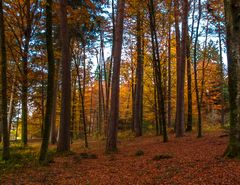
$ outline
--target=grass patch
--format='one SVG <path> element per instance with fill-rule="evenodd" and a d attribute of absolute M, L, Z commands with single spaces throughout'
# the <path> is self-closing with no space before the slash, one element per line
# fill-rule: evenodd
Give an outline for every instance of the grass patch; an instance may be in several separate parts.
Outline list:
<path fill-rule="evenodd" d="M 0 177 L 5 171 L 6 172 L 22 168 L 32 166 L 37 166 L 38 164 L 38 156 L 37 154 L 32 147 L 26 146 L 24 147 L 23 145 L 19 144 L 13 144 L 15 145 L 11 145 L 10 152 L 10 159 L 6 161 L 2 160 L 0 160 L 0 171 L 3 172 L 3 173 L 0 173 Z M 0 156 L 2 156 L 2 149 L 0 149 Z"/>
<path fill-rule="evenodd" d="M 174 157 L 173 156 L 169 154 L 158 154 L 160 155 L 155 155 L 152 160 L 157 161 L 165 159 L 169 159 Z"/>

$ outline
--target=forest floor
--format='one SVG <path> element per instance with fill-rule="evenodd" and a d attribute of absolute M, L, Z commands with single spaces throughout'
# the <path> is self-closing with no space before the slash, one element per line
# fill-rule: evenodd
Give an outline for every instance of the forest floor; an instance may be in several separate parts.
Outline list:
<path fill-rule="evenodd" d="M 117 154 L 104 154 L 104 141 L 97 142 L 92 140 L 90 143 L 91 148 L 87 150 L 81 149 L 81 142 L 75 142 L 72 147 L 73 153 L 67 156 L 59 156 L 54 158 L 54 161 L 47 166 L 36 166 L 31 164 L 27 164 L 23 167 L 13 170 L 4 172 L 0 180 L 0 184 L 7 185 L 21 184 L 22 185 L 102 185 L 143 185 L 147 184 L 152 185 L 159 184 L 180 185 L 196 185 L 200 184 L 211 185 L 240 185 L 240 160 L 223 158 L 222 156 L 227 146 L 228 138 L 225 136 L 223 131 L 208 132 L 201 138 L 196 138 L 196 134 L 187 134 L 181 138 L 175 138 L 173 134 L 171 135 L 168 143 L 163 143 L 161 137 L 148 136 L 137 138 L 123 139 L 118 142 L 119 150 Z M 86 153 L 90 155 L 83 154 Z"/>

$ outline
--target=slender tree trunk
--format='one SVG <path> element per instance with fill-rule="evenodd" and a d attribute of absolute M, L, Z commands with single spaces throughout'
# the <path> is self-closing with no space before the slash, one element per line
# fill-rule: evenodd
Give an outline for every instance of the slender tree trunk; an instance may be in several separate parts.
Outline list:
<path fill-rule="evenodd" d="M 171 118 L 172 111 L 171 106 L 172 102 L 171 91 L 172 82 L 171 67 L 171 25 L 169 25 L 168 38 L 168 126 L 169 128 L 172 127 Z"/>
<path fill-rule="evenodd" d="M 86 119 L 85 110 L 85 90 L 86 84 L 85 86 L 86 80 L 86 66 L 85 62 L 86 58 L 85 49 L 85 43 L 82 45 L 84 45 L 83 48 L 84 52 L 83 67 L 83 84 L 81 87 L 81 78 L 79 68 L 79 66 L 81 64 L 77 64 L 75 60 L 75 65 L 77 72 L 78 80 L 79 94 L 79 98 L 81 101 L 81 105 L 80 114 L 82 113 L 83 128 L 84 134 L 85 147 L 88 148 L 87 131 Z M 80 117 L 81 119 L 81 116 Z"/>
<path fill-rule="evenodd" d="M 107 129 L 110 119 L 110 114 L 109 110 L 110 104 L 110 93 L 112 92 L 110 92 L 112 76 L 112 72 L 113 58 L 114 49 L 115 45 L 114 40 L 112 43 L 112 54 L 109 66 L 107 79 L 106 90 L 106 119 L 107 117 L 106 124 L 106 133 L 105 133 L 107 136 L 107 132 L 108 128 Z M 115 15 L 114 0 L 112 0 L 112 22 L 113 26 L 112 31 L 112 38 L 115 38 Z"/>
<path fill-rule="evenodd" d="M 176 51 L 177 69 L 177 94 L 176 109 L 176 113 L 175 128 L 177 137 L 179 137 L 183 135 L 182 130 L 181 115 L 182 115 L 181 111 L 183 111 L 179 105 L 180 105 L 179 101 L 182 100 L 183 97 L 180 95 L 179 90 L 180 79 L 181 59 L 181 55 L 180 53 L 181 49 L 180 38 L 179 21 L 179 5 L 177 0 L 174 0 L 174 12 L 175 22 L 176 46 Z"/>
<path fill-rule="evenodd" d="M 187 122 L 187 126 L 186 131 L 188 132 L 192 131 L 192 121 L 193 123 L 192 116 L 193 118 L 192 111 L 192 78 L 191 56 L 190 51 L 191 53 L 191 48 L 194 29 L 195 15 L 196 5 L 196 1 L 194 0 L 193 3 L 192 21 L 191 30 L 191 35 L 188 34 L 187 43 L 187 62 L 187 81 L 188 87 L 187 85 L 188 99 L 188 109 Z"/>
<path fill-rule="evenodd" d="M 60 20 L 61 42 L 61 49 L 62 57 L 61 61 L 62 65 L 62 96 L 61 109 L 60 122 L 59 139 L 57 149 L 59 152 L 63 152 L 71 150 L 70 149 L 70 134 L 71 112 L 71 77 L 70 66 L 69 39 L 68 33 L 67 12 L 67 0 L 60 0 Z"/>
<path fill-rule="evenodd" d="M 201 110 L 201 106 L 199 94 L 198 82 L 197 71 L 197 48 L 198 38 L 200 22 L 201 18 L 202 10 L 201 0 L 199 0 L 198 7 L 199 5 L 199 11 L 196 32 L 195 40 L 194 45 L 194 80 L 195 84 L 196 98 L 198 114 L 198 137 L 202 137 L 202 123 Z"/>
<path fill-rule="evenodd" d="M 98 130 L 98 134 L 100 134 L 101 136 L 102 132 L 102 111 L 103 113 L 102 106 L 103 108 L 102 103 L 103 103 L 102 101 L 102 97 L 103 95 L 101 90 L 102 82 L 102 73 L 101 60 L 101 56 L 100 59 L 98 61 L 98 68 L 99 72 L 98 83 L 98 116 L 99 120 L 98 118 L 99 124 L 98 122 L 99 127 Z"/>
<path fill-rule="evenodd" d="M 73 143 L 73 140 L 76 134 L 74 133 L 76 132 L 74 128 L 74 127 L 76 123 L 76 80 L 77 82 L 76 77 L 72 76 L 73 85 L 71 86 L 73 87 L 72 94 L 72 109 L 71 113 L 72 111 L 71 122 L 71 130 L 70 128 L 71 132 L 70 130 L 71 136 L 71 143 Z"/>
<path fill-rule="evenodd" d="M 43 138 L 40 152 L 39 161 L 43 161 L 46 160 L 48 148 L 49 139 L 51 126 L 51 121 L 53 109 L 53 105 L 54 85 L 54 75 L 55 71 L 54 54 L 53 48 L 52 33 L 52 0 L 47 0 L 46 9 L 46 43 L 47 47 L 48 67 L 48 75 L 47 94 L 46 111 L 44 123 Z"/>
<path fill-rule="evenodd" d="M 166 118 L 165 109 L 164 94 L 162 84 L 163 84 L 162 79 L 162 73 L 160 60 L 159 51 L 158 39 L 157 38 L 155 14 L 155 9 L 153 0 L 150 0 L 148 3 L 149 12 L 150 24 L 151 34 L 151 38 L 153 54 L 153 65 L 155 74 L 157 91 L 158 98 L 157 96 L 158 103 L 158 107 L 160 120 L 159 122 L 161 128 L 161 122 L 162 124 L 163 138 L 163 142 L 167 142 L 168 141 L 166 125 Z"/>
<path fill-rule="evenodd" d="M 16 75 L 16 70 L 14 70 L 14 75 L 12 84 L 10 97 L 9 106 L 7 117 L 8 124 L 9 138 L 10 136 L 12 121 L 12 120 L 14 105 L 14 97 L 15 91 L 14 93 L 15 89 L 16 81 L 16 77 L 15 73 Z"/>
<path fill-rule="evenodd" d="M 123 34 L 123 24 L 124 16 L 125 0 L 118 0 L 117 8 L 116 27 L 114 41 L 113 62 L 114 60 L 113 67 L 112 85 L 111 90 L 111 104 L 110 119 L 108 127 L 107 141 L 106 144 L 106 152 L 113 152 L 117 150 L 117 133 L 119 117 L 119 84 L 120 70 L 121 54 L 122 50 Z"/>
<path fill-rule="evenodd" d="M 4 160 L 8 160 L 10 156 L 9 147 L 9 136 L 8 131 L 7 112 L 7 59 L 5 41 L 5 34 L 4 21 L 3 8 L 3 4 L 2 0 L 0 0 L 0 34 L 1 60 L 0 69 L 1 67 L 1 112 L 0 110 L 1 118 L 2 118 L 0 124 L 2 124 L 3 132 L 3 144 L 2 159 Z"/>
<path fill-rule="evenodd" d="M 26 14 L 27 25 L 25 30 L 24 31 L 25 40 L 22 59 L 22 70 L 23 74 L 22 79 L 22 143 L 25 145 L 27 145 L 28 135 L 28 131 L 27 126 L 28 126 L 27 122 L 28 118 L 28 106 L 27 108 L 28 100 L 28 60 L 29 44 L 31 36 L 32 28 L 32 21 L 30 13 L 30 0 L 26 0 L 27 13 Z"/>
<path fill-rule="evenodd" d="M 44 117 L 45 111 L 45 106 L 44 102 L 45 98 L 45 91 L 44 93 L 45 89 L 45 84 L 44 75 L 43 68 L 45 67 L 42 67 L 42 75 L 41 84 L 42 82 L 41 87 L 41 125 L 42 123 L 41 128 L 41 137 L 43 137 L 44 124 L 45 116 Z"/>
<path fill-rule="evenodd" d="M 85 147 L 88 148 L 87 132 L 86 118 L 85 111 L 85 96 L 86 80 L 86 58 L 85 43 L 84 45 L 84 53 L 83 68 L 84 68 L 83 73 L 83 86 L 82 97 L 81 95 L 82 99 L 82 109 L 83 119 L 84 135 L 85 143 Z"/>
<path fill-rule="evenodd" d="M 134 105 L 135 99 L 135 81 L 134 70 L 135 72 L 134 67 L 133 53 L 132 44 L 131 46 L 131 50 L 130 48 L 131 52 L 130 50 L 131 54 L 131 77 L 132 77 L 131 81 L 131 85 L 132 99 L 132 122 L 131 127 L 133 133 L 134 131 L 134 125 L 135 109 L 135 103 Z"/>
<path fill-rule="evenodd" d="M 136 86 L 135 103 L 134 101 L 135 107 L 134 126 L 135 133 L 136 137 L 142 136 L 142 115 L 141 113 L 143 108 L 142 106 L 143 96 L 142 92 L 143 84 L 143 62 L 142 36 L 142 24 L 141 22 L 142 18 L 140 10 L 138 8 L 137 17 L 137 59 L 136 78 Z"/>
<path fill-rule="evenodd" d="M 159 117 L 158 113 L 158 109 L 157 104 L 158 106 L 157 101 L 157 89 L 155 85 L 154 84 L 154 108 L 155 118 L 156 132 L 157 137 L 160 133 L 159 132 L 159 120 L 158 115 Z M 155 84 L 155 82 L 153 83 Z"/>
<path fill-rule="evenodd" d="M 206 60 L 210 60 L 208 59 L 207 58 L 207 51 L 208 35 L 208 23 L 209 21 L 207 17 L 206 32 L 204 44 L 204 50 L 203 57 L 202 70 L 202 74 L 201 87 L 200 102 L 201 107 L 202 107 L 203 99 L 204 90 L 205 82 L 205 68 L 206 68 L 205 66 Z"/>
<path fill-rule="evenodd" d="M 54 89 L 53 100 L 53 104 L 52 109 L 53 107 L 51 121 L 51 125 L 50 140 L 51 144 L 56 144 L 57 140 L 57 136 L 56 123 L 56 113 L 58 92 L 58 82 L 60 63 L 58 60 L 55 60 L 57 64 L 56 65 L 56 70 L 54 80 L 54 87 L 53 91 Z"/>
<path fill-rule="evenodd" d="M 19 106 L 18 110 L 17 111 L 17 117 L 16 124 L 16 128 L 15 141 L 17 141 L 18 133 L 19 124 L 20 112 L 21 107 Z"/>
<path fill-rule="evenodd" d="M 219 21 L 218 27 L 218 31 L 219 47 L 219 55 L 220 67 L 221 83 L 221 126 L 224 126 L 225 120 L 225 108 L 224 91 L 224 67 L 222 53 L 222 47 L 221 30 L 220 23 Z"/>
<path fill-rule="evenodd" d="M 187 57 L 187 78 L 188 90 L 187 88 L 188 96 L 188 111 L 187 122 L 187 126 L 186 131 L 190 132 L 191 130 L 192 132 L 192 81 L 191 64 L 190 47 L 190 42 L 191 42 L 188 34 L 187 43 L 187 52 L 186 50 L 187 54 L 186 53 Z"/>

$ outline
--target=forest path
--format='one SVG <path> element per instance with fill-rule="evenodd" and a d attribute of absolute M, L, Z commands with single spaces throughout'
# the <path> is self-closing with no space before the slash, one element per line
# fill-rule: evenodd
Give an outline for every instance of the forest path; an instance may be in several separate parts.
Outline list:
<path fill-rule="evenodd" d="M 119 152 L 115 154 L 104 155 L 104 143 L 92 143 L 93 148 L 88 150 L 80 150 L 79 143 L 73 144 L 73 150 L 77 152 L 72 155 L 64 157 L 56 157 L 50 166 L 42 167 L 30 168 L 18 170 L 14 173 L 8 173 L 2 176 L 2 184 L 6 185 L 10 184 L 43 185 L 115 185 L 143 185 L 147 184 L 151 185 L 160 184 L 179 185 L 177 184 L 187 185 L 191 185 L 205 184 L 210 185 L 214 184 L 219 185 L 240 185 L 240 160 L 225 159 L 221 157 L 227 147 L 228 137 L 220 137 L 224 132 L 210 132 L 205 134 L 203 138 L 197 139 L 195 134 L 187 134 L 182 138 L 176 138 L 171 134 L 169 143 L 163 143 L 161 137 L 149 137 L 133 138 L 126 140 L 119 141 Z M 82 159 L 79 154 L 85 152 L 97 155 L 97 159 Z M 142 156 L 140 150 L 144 152 Z M 137 150 L 139 156 L 136 155 Z"/>

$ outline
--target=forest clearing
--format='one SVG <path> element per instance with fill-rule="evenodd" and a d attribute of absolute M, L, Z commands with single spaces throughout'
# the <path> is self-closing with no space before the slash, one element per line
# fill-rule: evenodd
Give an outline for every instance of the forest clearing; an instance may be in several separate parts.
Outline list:
<path fill-rule="evenodd" d="M 120 139 L 119 144 L 119 151 L 114 154 L 104 154 L 104 141 L 90 141 L 91 148 L 87 150 L 82 149 L 84 144 L 76 141 L 72 146 L 72 153 L 67 156 L 61 156 L 55 157 L 53 161 L 47 166 L 37 166 L 30 164 L 9 172 L 4 173 L 1 177 L 0 184 L 8 185 L 17 184 L 42 185 L 72 185 L 89 184 L 93 185 L 98 184 L 103 185 L 112 184 L 121 185 L 130 184 L 141 185 L 148 184 L 197 185 L 209 184 L 224 185 L 236 185 L 240 184 L 240 160 L 224 158 L 223 154 L 226 149 L 228 138 L 225 131 L 220 130 L 216 131 L 209 131 L 205 133 L 203 138 L 196 138 L 196 133 L 187 134 L 183 137 L 179 139 L 171 134 L 169 143 L 163 143 L 161 137 L 151 136 L 146 136 L 139 138 L 129 137 Z M 92 155 L 91 159 L 85 159 L 83 152 Z"/>

